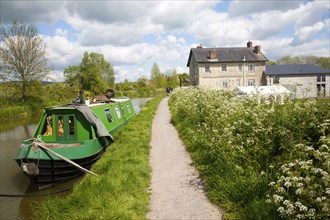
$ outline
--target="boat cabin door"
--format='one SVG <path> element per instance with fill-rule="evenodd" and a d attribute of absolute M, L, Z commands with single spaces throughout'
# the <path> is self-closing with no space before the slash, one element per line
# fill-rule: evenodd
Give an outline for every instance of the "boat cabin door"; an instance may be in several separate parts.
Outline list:
<path fill-rule="evenodd" d="M 76 141 L 77 139 L 77 134 L 76 127 L 77 127 L 76 123 L 76 119 L 74 115 L 72 114 L 64 114 L 62 115 L 56 115 L 56 139 L 58 141 Z"/>

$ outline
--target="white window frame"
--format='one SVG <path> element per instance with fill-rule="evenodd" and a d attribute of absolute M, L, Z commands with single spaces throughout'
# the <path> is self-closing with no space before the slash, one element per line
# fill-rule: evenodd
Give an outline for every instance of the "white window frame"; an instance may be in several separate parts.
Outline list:
<path fill-rule="evenodd" d="M 227 72 L 227 65 L 226 64 L 222 64 L 221 67 L 221 71 L 223 72 Z"/>
<path fill-rule="evenodd" d="M 255 86 L 256 79 L 255 81 L 255 79 L 248 79 L 248 86 Z"/>
<path fill-rule="evenodd" d="M 255 72 L 255 64 L 250 63 L 249 65 L 248 63 L 248 71 L 251 72 Z"/>
<path fill-rule="evenodd" d="M 238 71 L 241 72 L 243 71 L 243 64 L 238 64 Z"/>

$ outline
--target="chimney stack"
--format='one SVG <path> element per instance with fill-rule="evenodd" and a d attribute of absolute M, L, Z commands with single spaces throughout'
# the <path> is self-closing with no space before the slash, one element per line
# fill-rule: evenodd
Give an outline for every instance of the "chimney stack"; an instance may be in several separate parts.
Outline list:
<path fill-rule="evenodd" d="M 215 49 L 211 49 L 209 52 L 210 59 L 217 59 L 217 53 Z"/>
<path fill-rule="evenodd" d="M 260 54 L 260 45 L 256 45 L 254 48 L 254 52 L 257 54 Z"/>
<path fill-rule="evenodd" d="M 252 42 L 249 40 L 247 43 L 247 47 L 250 48 L 252 48 Z"/>
<path fill-rule="evenodd" d="M 201 48 L 203 48 L 201 44 L 196 47 L 200 49 Z"/>

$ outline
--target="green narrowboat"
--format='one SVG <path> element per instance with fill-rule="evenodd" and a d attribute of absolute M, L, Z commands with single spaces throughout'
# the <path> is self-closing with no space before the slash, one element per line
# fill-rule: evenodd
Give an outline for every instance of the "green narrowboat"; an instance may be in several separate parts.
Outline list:
<path fill-rule="evenodd" d="M 22 170 L 39 189 L 51 186 L 57 183 L 73 179 L 85 173 L 95 174 L 89 170 L 94 162 L 96 162 L 103 154 L 107 146 L 113 142 L 112 134 L 119 128 L 127 123 L 135 114 L 131 100 L 127 98 L 112 98 L 107 101 L 103 101 L 90 104 L 86 104 L 83 98 L 77 103 L 73 103 L 63 106 L 49 107 L 45 108 L 35 132 L 32 138 L 24 141 L 18 149 L 14 158 Z"/>

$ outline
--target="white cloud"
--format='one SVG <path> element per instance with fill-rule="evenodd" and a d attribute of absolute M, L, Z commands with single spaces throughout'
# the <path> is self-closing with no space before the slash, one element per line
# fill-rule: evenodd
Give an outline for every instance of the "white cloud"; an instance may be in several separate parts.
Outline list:
<path fill-rule="evenodd" d="M 262 50 L 269 59 L 275 60 L 286 55 L 309 54 L 329 56 L 329 2 L 321 0 L 311 1 L 278 1 L 246 1 L 242 0 L 228 3 L 229 7 L 228 11 L 216 11 L 218 1 L 58 1 L 54 2 L 34 1 L 1 1 L 1 20 L 6 22 L 18 17 L 24 21 L 52 25 L 66 24 L 66 27 L 57 26 L 51 31 L 56 36 L 44 36 L 50 62 L 57 68 L 59 79 L 61 71 L 71 65 L 76 65 L 80 63 L 84 52 L 91 52 L 102 53 L 109 62 L 116 68 L 116 81 L 122 81 L 126 78 L 131 82 L 144 75 L 149 77 L 151 66 L 156 61 L 163 72 L 169 69 L 176 68 L 177 72 L 188 72 L 186 65 L 190 48 L 200 44 L 207 47 L 245 47 L 248 40 L 252 40 L 254 45 L 260 44 Z"/>
<path fill-rule="evenodd" d="M 322 30 L 325 26 L 323 22 L 319 22 L 311 26 L 307 26 L 300 28 L 296 30 L 295 37 L 292 43 L 292 45 L 296 45 L 299 44 L 313 40 L 318 33 L 318 32 Z"/>
<path fill-rule="evenodd" d="M 56 28 L 55 33 L 56 36 L 60 36 L 66 38 L 68 37 L 68 31 L 60 28 Z"/>
<path fill-rule="evenodd" d="M 243 0 L 239 0 L 241 1 L 236 0 L 231 2 L 228 12 L 230 17 L 242 16 L 253 15 L 251 14 L 256 14 L 268 11 L 284 11 L 295 8 L 300 5 L 304 1 L 302 0 L 289 1 L 285 0 L 269 0 L 259 1 Z"/>

